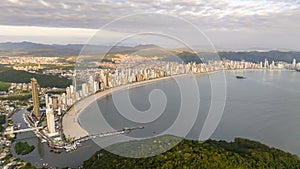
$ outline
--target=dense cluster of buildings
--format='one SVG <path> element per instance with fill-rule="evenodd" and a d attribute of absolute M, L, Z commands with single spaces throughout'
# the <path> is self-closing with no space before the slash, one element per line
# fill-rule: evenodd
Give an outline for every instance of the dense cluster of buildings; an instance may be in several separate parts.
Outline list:
<path fill-rule="evenodd" d="M 300 70 L 300 62 L 298 63 L 297 64 L 296 59 L 293 59 L 291 66 L 290 64 L 288 68 L 294 70 Z"/>
<path fill-rule="evenodd" d="M 28 57 L 18 56 L 13 57 L 9 56 L 11 57 L 0 57 L 0 62 L 3 64 L 17 65 L 20 64 L 54 64 L 59 63 L 59 57 L 32 57 L 26 56 Z"/>
<path fill-rule="evenodd" d="M 38 70 L 44 68 L 44 67 L 40 65 L 47 64 L 60 64 L 59 61 L 59 57 L 27 57 L 18 56 L 14 57 L 0 57 L 0 62 L 1 64 L 14 65 L 13 68 L 17 70 L 23 70 L 27 71 L 34 70 Z"/>
<path fill-rule="evenodd" d="M 14 83 L 11 85 L 11 89 L 31 90 L 32 96 L 33 108 L 31 116 L 34 122 L 41 122 L 42 126 L 45 126 L 43 133 L 49 137 L 56 136 L 61 137 L 59 136 L 60 130 L 59 117 L 70 108 L 74 104 L 82 99 L 99 91 L 105 90 L 119 86 L 152 79 L 169 76 L 173 76 L 183 74 L 203 73 L 221 70 L 252 69 L 281 69 L 285 68 L 290 69 L 296 69 L 300 67 L 299 63 L 297 64 L 295 59 L 292 64 L 290 64 L 279 62 L 277 63 L 266 60 L 263 62 L 255 63 L 244 61 L 236 61 L 226 60 L 210 61 L 207 63 L 184 63 L 165 61 L 159 59 L 147 58 L 136 58 L 132 59 L 127 59 L 120 61 L 118 65 L 113 68 L 90 68 L 82 70 L 78 69 L 71 72 L 75 82 L 64 90 L 66 91 L 59 94 L 48 94 L 45 92 L 41 92 L 41 88 L 39 88 L 37 80 L 32 78 L 30 84 L 20 84 Z M 41 98 L 40 93 L 44 93 Z M 39 106 L 41 102 L 44 106 Z"/>
<path fill-rule="evenodd" d="M 93 68 L 84 70 L 77 70 L 73 73 L 76 75 L 75 83 L 66 88 L 66 93 L 51 95 L 45 94 L 46 106 L 47 107 L 46 112 L 53 112 L 56 114 L 60 115 L 76 102 L 94 93 L 119 86 L 141 81 L 144 81 L 157 78 L 182 74 L 199 73 L 203 73 L 221 70 L 250 69 L 276 69 L 289 68 L 290 64 L 278 63 L 273 62 L 269 63 L 267 59 L 265 62 L 255 63 L 243 61 L 233 61 L 229 60 L 215 61 L 211 61 L 207 63 L 199 63 L 201 64 L 191 63 L 186 64 L 182 63 L 162 61 L 154 59 L 129 59 L 120 63 L 119 66 L 114 69 L 97 69 Z"/>
<path fill-rule="evenodd" d="M 68 79 L 71 79 L 73 76 L 73 72 L 75 72 L 71 69 L 46 69 L 41 72 L 44 74 L 52 75 Z"/>
<path fill-rule="evenodd" d="M 210 61 L 207 63 L 186 63 L 164 61 L 156 58 L 146 58 L 142 57 L 128 58 L 124 59 L 123 55 L 121 60 L 114 60 L 118 64 L 110 63 L 101 64 L 102 68 L 90 68 L 82 70 L 64 70 L 60 69 L 44 70 L 43 74 L 47 74 L 60 75 L 66 78 L 74 78 L 74 84 L 67 87 L 64 92 L 56 94 L 46 93 L 50 89 L 40 88 L 36 79 L 32 78 L 30 83 L 11 83 L 8 94 L 14 94 L 20 91 L 25 92 L 31 92 L 32 96 L 32 102 L 33 106 L 32 113 L 29 113 L 33 123 L 30 127 L 34 127 L 39 125 L 44 127 L 40 132 L 43 138 L 49 138 L 49 142 L 63 144 L 60 133 L 60 125 L 59 120 L 63 114 L 73 105 L 77 102 L 97 92 L 106 90 L 112 88 L 141 81 L 146 81 L 152 79 L 169 76 L 173 76 L 182 74 L 203 73 L 221 70 L 254 69 L 279 69 L 300 70 L 300 65 L 294 58 L 291 64 L 266 60 L 259 63 L 255 63 L 244 61 L 234 61 L 228 60 Z M 1 64 L 36 64 L 37 68 L 41 68 L 40 64 L 55 64 L 59 62 L 57 57 L 0 57 Z M 7 100 L 0 100 L 0 115 L 4 114 L 9 118 L 17 107 L 19 101 Z M 1 148 L 0 159 L 8 155 L 10 152 L 11 141 L 5 137 L 0 137 L 0 142 Z M 36 68 L 19 65 L 14 67 L 16 69 L 22 69 L 27 70 Z M 8 131 L 11 126 L 7 125 L 5 127 Z"/>
<path fill-rule="evenodd" d="M 22 70 L 32 72 L 30 71 L 34 72 L 41 69 L 45 69 L 46 68 L 45 65 L 63 65 L 66 63 L 63 63 L 61 59 L 58 57 L 28 57 L 30 56 L 24 57 L 20 56 L 10 57 L 6 57 L 2 56 L 1 58 L 0 56 L 0 63 L 3 64 L 7 65 L 11 65 L 12 68 L 16 70 Z"/>

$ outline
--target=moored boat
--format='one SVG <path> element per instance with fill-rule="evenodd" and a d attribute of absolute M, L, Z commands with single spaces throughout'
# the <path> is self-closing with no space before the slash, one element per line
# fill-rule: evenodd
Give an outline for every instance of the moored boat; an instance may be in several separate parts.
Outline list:
<path fill-rule="evenodd" d="M 238 75 L 238 76 L 235 77 L 238 79 L 246 79 L 246 77 Z"/>

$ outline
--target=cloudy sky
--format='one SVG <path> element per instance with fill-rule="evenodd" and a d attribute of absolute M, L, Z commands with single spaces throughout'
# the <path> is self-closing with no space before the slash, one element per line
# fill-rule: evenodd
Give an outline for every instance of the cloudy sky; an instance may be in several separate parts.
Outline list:
<path fill-rule="evenodd" d="M 99 43 L 106 44 L 112 43 L 133 33 L 154 32 L 159 32 L 163 34 L 168 34 L 167 30 L 176 30 L 171 35 L 176 37 L 176 32 L 180 37 L 195 38 L 190 41 L 191 45 L 198 45 L 194 30 L 190 32 L 190 27 L 182 26 L 190 23 L 197 27 L 216 47 L 218 49 L 283 49 L 300 50 L 299 42 L 300 36 L 300 0 L 288 0 L 284 1 L 278 0 L 274 1 L 270 0 L 205 0 L 201 1 L 181 0 L 174 1 L 168 0 L 155 1 L 139 0 L 126 1 L 120 0 L 67 0 L 63 1 L 55 0 L 2 0 L 0 8 L 0 32 L 1 42 L 12 41 L 30 41 L 34 42 L 55 44 L 80 43 L 86 43 L 97 32 Z M 152 43 L 144 39 L 140 38 L 140 42 L 136 39 L 136 43 Z M 160 43 L 170 43 L 167 41 L 161 40 Z M 145 12 L 147 15 L 154 14 L 149 17 L 145 16 Z"/>

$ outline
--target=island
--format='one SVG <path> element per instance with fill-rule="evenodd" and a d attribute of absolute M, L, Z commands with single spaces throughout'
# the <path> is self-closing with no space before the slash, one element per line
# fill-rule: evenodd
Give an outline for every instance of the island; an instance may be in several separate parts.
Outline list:
<path fill-rule="evenodd" d="M 16 153 L 19 155 L 22 154 L 20 155 L 25 155 L 30 153 L 31 152 L 35 149 L 35 146 L 33 145 L 30 146 L 27 142 L 19 142 L 15 144 L 14 148 Z"/>

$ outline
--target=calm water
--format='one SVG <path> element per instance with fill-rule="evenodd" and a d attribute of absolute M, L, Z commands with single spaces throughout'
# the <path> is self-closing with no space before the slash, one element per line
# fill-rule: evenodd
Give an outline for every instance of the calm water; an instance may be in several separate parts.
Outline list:
<path fill-rule="evenodd" d="M 226 103 L 222 119 L 211 138 L 231 141 L 236 137 L 242 137 L 251 139 L 300 155 L 300 74 L 299 72 L 285 71 L 274 70 L 274 71 L 253 70 L 240 72 L 234 71 L 225 71 L 227 87 L 227 92 Z M 176 81 L 171 79 L 157 82 L 129 90 L 129 97 L 132 104 L 138 111 L 145 111 L 149 109 L 151 104 L 149 103 L 148 98 L 152 90 L 157 89 L 161 90 L 165 93 L 167 101 L 166 107 L 164 113 L 156 120 L 147 124 L 133 122 L 120 115 L 111 96 L 107 96 L 87 108 L 85 112 L 80 116 L 80 120 L 83 127 L 91 133 L 98 133 L 102 130 L 110 130 L 103 124 L 106 122 L 115 129 L 130 126 L 144 125 L 146 129 L 139 131 L 135 131 L 129 134 L 129 136 L 138 138 L 149 137 L 160 134 L 170 128 L 177 117 L 179 112 L 181 99 L 180 91 Z M 198 139 L 203 125 L 208 113 L 211 102 L 211 85 L 209 76 L 215 76 L 216 73 L 208 75 L 196 75 L 200 95 L 200 107 L 197 119 L 195 124 L 186 137 L 192 139 Z M 190 92 L 194 88 L 189 88 L 189 84 L 192 79 L 190 76 L 180 77 L 185 83 L 186 89 L 180 89 L 186 92 Z M 194 121 L 193 117 L 186 116 L 183 121 L 182 126 Z M 192 98 L 187 98 L 187 104 L 191 107 L 199 101 Z M 238 79 L 234 76 L 241 75 L 247 76 L 245 80 Z M 118 92 L 117 96 L 122 95 L 126 96 L 126 92 Z M 118 142 L 118 139 L 110 139 L 109 142 Z M 185 135 L 179 132 L 179 136 Z M 101 117 L 99 112 L 104 116 Z M 102 139 L 98 141 L 104 142 Z M 191 92 L 197 92 L 196 90 Z"/>
<path fill-rule="evenodd" d="M 300 103 L 300 72 L 278 71 L 264 71 L 258 70 L 256 71 L 233 72 L 228 71 L 225 73 L 227 86 L 227 93 L 225 109 L 220 123 L 211 138 L 231 141 L 236 137 L 243 137 L 259 141 L 264 143 L 296 154 L 300 156 Z M 90 105 L 79 117 L 82 126 L 91 133 L 99 133 L 105 131 L 111 131 L 111 128 L 104 125 L 107 121 L 111 127 L 115 129 L 119 129 L 125 127 L 140 125 L 144 125 L 146 129 L 131 132 L 128 136 L 139 138 L 149 137 L 157 135 L 167 130 L 178 116 L 182 100 L 180 90 L 184 91 L 188 93 L 199 92 L 201 100 L 197 100 L 193 97 L 184 98 L 188 107 L 200 103 L 200 108 L 194 125 L 186 137 L 192 139 L 198 139 L 210 106 L 211 100 L 211 92 L 209 76 L 213 76 L 217 74 L 205 75 L 196 75 L 199 91 L 195 90 L 189 84 L 194 79 L 189 76 L 180 77 L 180 79 L 186 83 L 184 88 L 180 88 L 175 80 L 169 79 L 138 87 L 129 90 L 129 97 L 132 105 L 139 111 L 147 111 L 151 106 L 148 99 L 149 95 L 155 88 L 164 91 L 167 102 L 163 114 L 157 119 L 149 123 L 144 124 L 133 122 L 123 117 L 119 112 L 115 105 L 111 95 L 105 97 Z M 96 151 L 100 148 L 92 142 L 87 142 L 78 150 L 70 154 L 64 153 L 60 154 L 50 153 L 48 147 L 34 138 L 32 133 L 24 133 L 17 136 L 17 140 L 26 140 L 38 147 L 33 152 L 20 158 L 33 163 L 39 162 L 46 162 L 53 166 L 63 167 L 68 166 L 74 167 L 79 165 Z M 189 116 L 187 111 L 185 118 L 181 125 L 184 126 L 190 122 L 194 121 L 193 116 Z M 114 142 L 118 135 L 100 140 L 101 142 Z M 22 111 L 13 116 L 15 121 L 22 121 L 21 116 Z M 244 80 L 236 79 L 235 76 L 242 74 L 248 78 Z M 152 104 L 159 104 L 160 100 L 154 97 Z M 126 92 L 118 92 L 116 96 L 126 96 Z M 178 132 L 180 136 L 186 134 Z M 100 116 L 99 109 L 104 117 Z"/>
<path fill-rule="evenodd" d="M 47 144 L 45 143 L 40 142 L 40 140 L 32 133 L 34 132 L 25 132 L 27 133 L 23 133 L 17 134 L 16 140 L 17 141 L 13 143 L 12 150 L 14 156 L 31 163 L 32 165 L 39 166 L 44 163 L 48 163 L 50 165 L 49 166 L 62 168 L 63 167 L 77 167 L 81 165 L 83 161 L 87 159 L 95 153 L 99 148 L 96 144 L 91 141 L 84 143 L 77 151 L 70 153 L 63 152 L 60 154 L 55 153 L 51 152 Z M 29 143 L 31 145 L 35 145 L 35 148 L 33 152 L 24 156 L 18 155 L 15 154 L 13 148 L 15 143 L 19 142 L 20 141 L 25 141 Z M 21 115 L 25 113 L 25 110 L 21 110 L 13 116 L 13 121 L 21 123 L 21 128 L 27 128 L 26 124 L 23 120 Z"/>

